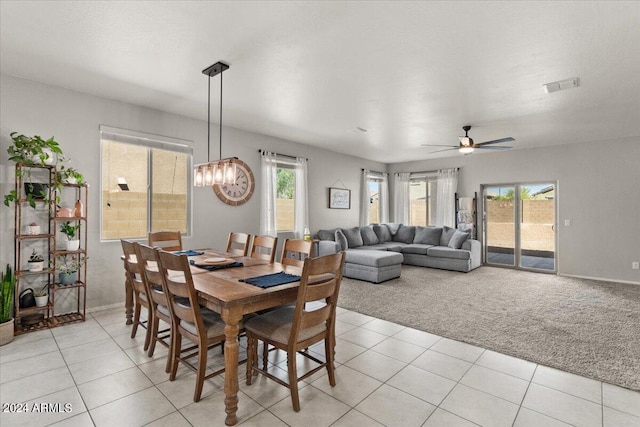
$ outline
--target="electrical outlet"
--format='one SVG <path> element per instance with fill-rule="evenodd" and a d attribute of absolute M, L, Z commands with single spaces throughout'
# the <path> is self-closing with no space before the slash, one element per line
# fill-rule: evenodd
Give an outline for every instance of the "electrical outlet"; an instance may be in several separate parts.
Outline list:
<path fill-rule="evenodd" d="M 569 227 L 571 224 L 571 223 L 570 219 L 565 219 L 564 222 L 565 227 Z"/>
<path fill-rule="evenodd" d="M 640 262 L 632 262 L 632 269 L 639 270 L 640 268 Z"/>

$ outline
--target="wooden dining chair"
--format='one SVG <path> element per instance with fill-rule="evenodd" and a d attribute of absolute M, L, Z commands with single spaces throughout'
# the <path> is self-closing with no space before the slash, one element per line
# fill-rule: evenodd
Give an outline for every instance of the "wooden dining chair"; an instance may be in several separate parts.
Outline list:
<path fill-rule="evenodd" d="M 292 402 L 294 411 L 298 412 L 300 408 L 297 383 L 323 368 L 327 369 L 330 385 L 335 386 L 334 360 L 336 307 L 344 264 L 344 252 L 316 258 L 306 258 L 304 263 L 295 307 L 288 306 L 251 318 L 245 323 L 248 347 L 247 351 L 248 357 L 246 380 L 247 385 L 251 385 L 253 375 L 260 373 L 290 389 Z M 287 352 L 288 383 L 266 371 L 268 366 L 259 369 L 257 350 L 259 339 L 265 346 L 269 344 Z M 297 376 L 297 354 L 301 354 L 320 365 L 300 377 Z M 324 340 L 325 348 L 325 363 L 318 359 L 305 350 L 310 346 Z M 309 310 L 305 309 L 305 303 L 322 299 L 326 304 Z"/>
<path fill-rule="evenodd" d="M 146 330 L 143 350 L 147 351 L 150 343 L 151 331 L 149 327 L 153 322 L 153 310 L 150 306 L 149 297 L 149 291 L 144 280 L 143 280 L 138 268 L 137 256 L 135 250 L 134 242 L 127 240 L 121 239 L 121 244 L 123 249 L 124 259 L 124 264 L 126 279 L 130 284 L 133 291 L 134 299 L 134 312 L 131 338 L 135 338 L 139 325 Z M 147 320 L 140 320 L 142 306 L 147 310 Z"/>
<path fill-rule="evenodd" d="M 225 324 L 217 313 L 199 305 L 191 273 L 188 259 L 186 255 L 178 255 L 158 250 L 159 262 L 163 287 L 170 303 L 170 310 L 174 327 L 173 332 L 171 366 L 169 380 L 173 381 L 176 376 L 178 362 L 182 363 L 196 373 L 196 383 L 193 400 L 196 402 L 200 401 L 204 380 L 224 372 L 224 368 L 205 376 L 206 370 L 208 349 L 223 344 L 225 337 L 224 332 Z M 186 338 L 196 345 L 190 348 L 198 350 L 184 356 L 180 353 L 188 351 L 182 349 L 182 336 Z M 188 359 L 197 356 L 197 365 L 191 363 Z"/>
<path fill-rule="evenodd" d="M 249 246 L 250 234 L 242 233 L 238 233 L 231 232 L 229 235 L 226 250 L 228 252 L 243 256 L 247 256 L 249 250 Z"/>
<path fill-rule="evenodd" d="M 293 239 L 285 239 L 282 250 L 281 259 L 281 264 L 302 267 L 304 263 L 304 259 L 311 256 L 312 246 L 313 245 L 312 241 Z"/>
<path fill-rule="evenodd" d="M 166 373 L 170 372 L 171 360 L 172 320 L 169 308 L 169 302 L 162 285 L 162 278 L 158 264 L 159 260 L 158 256 L 159 248 L 153 248 L 149 246 L 137 243 L 134 243 L 135 250 L 142 279 L 145 283 L 150 295 L 149 301 L 152 312 L 152 321 L 150 324 L 150 343 L 148 347 L 148 356 L 151 357 L 154 353 L 157 342 L 169 349 L 169 352 L 165 369 Z M 170 327 L 159 331 L 159 321 L 163 319 Z"/>
<path fill-rule="evenodd" d="M 160 231 L 158 232 L 153 232 L 148 234 L 148 245 L 152 247 L 156 247 L 162 249 L 166 251 L 178 251 L 182 250 L 182 246 L 181 233 L 178 231 Z"/>
<path fill-rule="evenodd" d="M 250 255 L 251 257 L 269 261 L 271 263 L 273 263 L 275 259 L 276 249 L 278 238 L 266 235 L 259 236 L 254 236 L 251 249 Z"/>

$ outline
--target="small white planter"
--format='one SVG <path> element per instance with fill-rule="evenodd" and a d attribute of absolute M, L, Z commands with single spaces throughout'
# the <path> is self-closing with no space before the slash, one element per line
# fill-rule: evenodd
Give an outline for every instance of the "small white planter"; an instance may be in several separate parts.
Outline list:
<path fill-rule="evenodd" d="M 39 307 L 43 307 L 47 305 L 48 301 L 48 295 L 43 295 L 45 296 L 35 296 L 34 299 L 35 297 L 36 306 Z"/>
<path fill-rule="evenodd" d="M 37 235 L 41 233 L 41 227 L 38 225 L 32 226 L 30 225 L 26 227 L 26 234 L 29 235 Z"/>
<path fill-rule="evenodd" d="M 36 272 L 43 271 L 44 267 L 44 261 L 39 261 L 41 262 L 29 262 L 27 263 L 27 267 L 28 271 L 32 272 Z"/>
<path fill-rule="evenodd" d="M 70 184 L 74 185 L 77 184 L 77 180 L 76 177 L 74 177 L 68 176 L 70 177 L 66 177 L 64 181 L 66 184 Z"/>
<path fill-rule="evenodd" d="M 79 249 L 80 241 L 79 239 L 75 240 L 68 240 L 66 243 L 66 250 L 69 251 L 76 251 Z"/>

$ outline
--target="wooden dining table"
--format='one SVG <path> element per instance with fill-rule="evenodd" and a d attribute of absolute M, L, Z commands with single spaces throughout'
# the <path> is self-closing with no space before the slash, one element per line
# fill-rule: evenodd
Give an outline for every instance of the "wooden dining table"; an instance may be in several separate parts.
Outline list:
<path fill-rule="evenodd" d="M 238 396 L 239 385 L 238 378 L 239 346 L 238 336 L 240 329 L 240 322 L 244 315 L 295 301 L 300 281 L 264 289 L 239 281 L 242 279 L 280 272 L 301 275 L 301 268 L 244 256 L 240 256 L 207 248 L 202 255 L 188 257 L 198 264 L 210 257 L 226 257 L 242 263 L 242 267 L 233 267 L 209 271 L 192 266 L 192 276 L 197 294 L 202 305 L 220 314 L 225 326 L 224 358 L 225 362 L 225 407 L 226 417 L 225 424 L 230 426 L 237 424 Z"/>

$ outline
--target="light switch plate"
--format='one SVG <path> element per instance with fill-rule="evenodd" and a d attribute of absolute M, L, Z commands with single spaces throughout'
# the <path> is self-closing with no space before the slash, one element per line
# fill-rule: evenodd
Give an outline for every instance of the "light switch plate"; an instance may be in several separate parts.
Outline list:
<path fill-rule="evenodd" d="M 571 225 L 571 223 L 569 219 L 565 219 L 564 221 L 564 225 L 567 227 Z"/>

